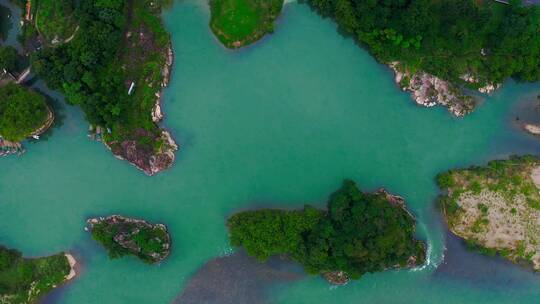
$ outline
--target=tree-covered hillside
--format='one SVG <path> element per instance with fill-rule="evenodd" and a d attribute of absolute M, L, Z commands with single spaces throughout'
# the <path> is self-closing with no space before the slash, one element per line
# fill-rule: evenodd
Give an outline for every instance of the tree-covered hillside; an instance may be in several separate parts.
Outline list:
<path fill-rule="evenodd" d="M 340 28 L 368 47 L 369 51 L 381 62 L 401 61 L 409 70 L 423 70 L 447 80 L 464 83 L 460 76 L 469 75 L 475 78 L 477 82 L 468 85 L 480 87 L 490 83 L 500 83 L 509 77 L 527 81 L 535 81 L 540 79 L 540 7 L 534 6 L 525 7 L 520 5 L 520 1 L 513 0 L 509 6 L 488 0 L 305 0 L 314 8 L 322 14 L 331 17 L 339 24 Z"/>

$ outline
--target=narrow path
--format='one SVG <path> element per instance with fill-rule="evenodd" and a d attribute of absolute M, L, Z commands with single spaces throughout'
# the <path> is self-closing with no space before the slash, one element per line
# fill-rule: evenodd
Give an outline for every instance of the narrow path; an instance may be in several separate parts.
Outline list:
<path fill-rule="evenodd" d="M 17 84 L 23 83 L 26 78 L 27 78 L 31 71 L 31 65 L 24 70 L 16 81 Z"/>

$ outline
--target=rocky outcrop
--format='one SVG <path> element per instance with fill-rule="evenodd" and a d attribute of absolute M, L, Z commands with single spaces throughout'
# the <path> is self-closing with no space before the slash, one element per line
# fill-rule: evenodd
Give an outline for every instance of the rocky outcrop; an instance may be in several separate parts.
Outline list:
<path fill-rule="evenodd" d="M 419 105 L 427 107 L 432 107 L 438 105 L 447 107 L 450 112 L 456 116 L 461 117 L 473 111 L 475 107 L 476 103 L 472 97 L 464 95 L 454 84 L 439 78 L 434 75 L 421 71 L 413 73 L 401 66 L 399 62 L 393 62 L 388 65 L 395 73 L 395 82 L 405 91 L 411 92 L 412 99 Z"/>
<path fill-rule="evenodd" d="M 169 133 L 162 129 L 160 135 L 156 137 L 149 132 L 143 129 L 139 129 L 132 133 L 132 139 L 120 141 L 105 142 L 105 145 L 111 150 L 115 157 L 121 160 L 126 160 L 145 173 L 150 176 L 169 168 L 173 165 L 175 158 L 174 152 L 178 150 L 178 146 L 174 141 Z M 160 147 L 156 147 L 141 142 L 145 138 L 152 138 L 151 141 L 157 143 Z"/>
<path fill-rule="evenodd" d="M 24 153 L 25 151 L 21 144 L 22 143 L 11 142 L 4 139 L 0 137 L 0 157 L 9 155 L 14 154 L 20 155 Z"/>
<path fill-rule="evenodd" d="M 144 220 L 124 217 L 119 215 L 114 215 L 107 217 L 91 218 L 86 221 L 89 227 L 85 230 L 90 230 L 94 239 L 101 243 L 108 250 L 110 258 L 117 258 L 129 254 L 137 256 L 142 260 L 150 264 L 159 262 L 163 260 L 170 254 L 171 244 L 171 238 L 165 225 L 161 224 L 152 224 Z"/>
<path fill-rule="evenodd" d="M 522 125 L 523 129 L 529 133 L 533 135 L 540 136 L 540 125 L 536 124 L 534 124 L 526 123 Z"/>
<path fill-rule="evenodd" d="M 330 272 L 326 272 L 322 273 L 323 278 L 327 280 L 330 283 L 336 285 L 344 285 L 348 283 L 350 279 L 346 272 L 340 271 L 328 271 Z"/>
<path fill-rule="evenodd" d="M 477 88 L 477 89 L 480 93 L 489 94 L 493 92 L 498 89 L 501 85 L 501 84 L 492 83 L 488 83 L 483 86 Z M 470 74 L 466 74 L 461 76 L 460 75 L 460 79 L 472 84 L 476 84 L 476 86 L 479 82 L 478 79 Z"/>
<path fill-rule="evenodd" d="M 168 86 L 170 79 L 171 71 L 174 60 L 174 54 L 170 43 L 167 49 L 166 61 L 162 69 L 162 79 L 161 87 L 164 88 Z M 152 111 L 152 120 L 156 123 L 160 121 L 164 118 L 161 108 L 161 92 L 157 92 L 155 95 L 156 99 L 154 107 Z"/>

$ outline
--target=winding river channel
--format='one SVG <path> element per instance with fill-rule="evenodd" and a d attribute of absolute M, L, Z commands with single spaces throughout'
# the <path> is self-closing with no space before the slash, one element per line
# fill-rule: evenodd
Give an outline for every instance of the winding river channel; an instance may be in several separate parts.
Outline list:
<path fill-rule="evenodd" d="M 232 299 L 232 303 L 538 303 L 540 296 L 540 276 L 496 258 L 487 258 L 466 250 L 461 242 L 449 235 L 435 206 L 438 191 L 433 179 L 437 173 L 451 168 L 479 164 L 512 154 L 540 153 L 540 140 L 521 131 L 514 122 L 517 116 L 540 112 L 536 97 L 540 92 L 540 84 L 519 84 L 509 81 L 490 97 L 484 97 L 478 111 L 459 120 L 441 108 L 419 108 L 394 84 L 392 73 L 352 41 L 339 35 L 334 23 L 315 14 L 305 5 L 290 3 L 286 5 L 273 34 L 255 45 L 239 51 L 225 50 L 208 30 L 209 12 L 203 1 L 185 0 L 177 2 L 163 14 L 173 40 L 175 62 L 170 86 L 164 93 L 165 125 L 181 145 L 174 168 L 152 177 L 147 177 L 127 163 L 116 160 L 104 146 L 87 138 L 88 125 L 79 109 L 66 105 L 55 94 L 60 121 L 43 141 L 25 143 L 27 154 L 0 159 L 0 243 L 20 249 L 26 256 L 39 256 L 70 250 L 82 264 L 78 278 L 53 292 L 45 303 L 212 303 L 218 299 Z M 236 211 L 265 206 L 300 208 L 307 202 L 323 207 L 329 194 L 336 189 L 344 178 L 353 178 L 365 191 L 383 187 L 404 197 L 417 219 L 418 236 L 429 243 L 429 264 L 422 268 L 372 274 L 342 287 L 330 287 L 322 278 L 304 276 L 295 265 L 276 260 L 261 268 L 240 253 L 227 258 L 233 251 L 228 244 L 225 219 Z M 167 224 L 173 237 L 173 254 L 159 266 L 148 266 L 131 257 L 112 261 L 83 229 L 86 217 L 118 213 Z"/>

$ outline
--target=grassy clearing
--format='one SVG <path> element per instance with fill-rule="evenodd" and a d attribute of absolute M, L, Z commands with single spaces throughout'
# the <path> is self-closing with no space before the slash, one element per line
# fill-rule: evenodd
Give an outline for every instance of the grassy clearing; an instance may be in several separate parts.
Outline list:
<path fill-rule="evenodd" d="M 529 156 L 525 156 L 489 162 L 486 167 L 474 167 L 467 169 L 449 171 L 438 176 L 438 185 L 447 192 L 441 199 L 444 214 L 452 232 L 468 241 L 472 248 L 482 248 L 481 252 L 497 252 L 515 262 L 525 262 L 532 265 L 536 270 L 540 270 L 540 194 L 540 158 Z"/>
<path fill-rule="evenodd" d="M 73 0 L 33 0 L 33 5 L 37 6 L 36 12 L 36 27 L 48 42 L 56 40 L 59 42 L 63 41 L 73 35 L 77 25 L 75 20 L 74 11 L 74 4 Z"/>
<path fill-rule="evenodd" d="M 70 271 L 70 266 L 65 254 L 59 254 L 47 257 L 32 259 L 23 258 L 20 252 L 0 246 L 0 303 L 37 303 L 39 299 L 58 285 L 64 282 Z"/>
<path fill-rule="evenodd" d="M 273 32 L 274 28 L 274 22 L 281 11 L 283 4 L 283 0 L 210 0 L 211 12 L 211 18 L 210 25 L 213 32 L 224 45 L 229 48 L 238 48 L 252 43 L 260 39 L 267 33 Z"/>

